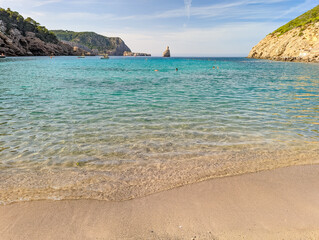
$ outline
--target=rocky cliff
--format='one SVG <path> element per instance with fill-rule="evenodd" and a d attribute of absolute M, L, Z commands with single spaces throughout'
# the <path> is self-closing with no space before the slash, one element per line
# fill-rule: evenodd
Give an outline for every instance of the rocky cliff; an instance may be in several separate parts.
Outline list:
<path fill-rule="evenodd" d="M 56 38 L 56 36 L 31 18 L 24 19 L 19 13 L 11 11 L 10 9 L 5 10 L 5 9 L 0 8 L 0 54 L 3 53 L 8 56 L 34 56 L 57 55 L 74 55 L 81 54 L 83 51 L 74 52 L 72 47 L 61 42 Z"/>
<path fill-rule="evenodd" d="M 93 32 L 77 32 L 61 30 L 51 30 L 56 35 L 58 39 L 70 45 L 75 46 L 81 48 L 85 48 L 91 52 L 96 52 L 100 54 L 106 54 L 114 56 L 123 56 L 124 52 L 131 52 L 130 48 L 126 45 L 122 39 L 117 37 L 107 37 L 97 34 Z"/>
<path fill-rule="evenodd" d="M 295 19 L 275 31 L 267 36 L 252 49 L 248 57 L 251 58 L 266 59 L 284 61 L 319 62 L 319 4 L 318 6 Z"/>

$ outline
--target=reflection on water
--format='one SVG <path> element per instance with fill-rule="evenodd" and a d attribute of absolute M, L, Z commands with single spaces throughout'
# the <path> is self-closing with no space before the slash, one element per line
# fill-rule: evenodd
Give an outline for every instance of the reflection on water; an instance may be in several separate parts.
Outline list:
<path fill-rule="evenodd" d="M 74 57 L 7 58 L 0 61 L 0 200 L 7 201 L 23 199 L 28 195 L 29 199 L 58 198 L 76 198 L 81 195 L 90 198 L 117 200 L 132 198 L 172 187 L 213 177 L 236 174 L 296 164 L 314 163 L 318 161 L 319 123 L 319 70 L 317 64 L 286 63 L 238 58 L 111 58 L 107 61 L 101 61 L 96 57 L 80 59 Z M 52 191 L 52 183 L 56 183 Z"/>

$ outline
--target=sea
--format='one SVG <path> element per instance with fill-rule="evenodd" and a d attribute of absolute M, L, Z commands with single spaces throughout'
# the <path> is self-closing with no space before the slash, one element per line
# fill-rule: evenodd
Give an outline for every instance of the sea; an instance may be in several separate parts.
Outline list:
<path fill-rule="evenodd" d="M 280 62 L 242 58 L 192 58 L 122 57 L 111 57 L 107 61 L 96 57 L 79 58 L 75 57 L 10 57 L 0 60 L 0 204 L 31 200 L 93 199 L 111 201 L 123 201 L 210 179 L 260 171 L 295 165 L 319 164 L 319 64 Z"/>

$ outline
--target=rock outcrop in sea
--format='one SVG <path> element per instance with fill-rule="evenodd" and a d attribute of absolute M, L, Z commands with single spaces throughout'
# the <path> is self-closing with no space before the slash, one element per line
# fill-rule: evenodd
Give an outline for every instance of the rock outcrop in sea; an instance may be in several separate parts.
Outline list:
<path fill-rule="evenodd" d="M 319 4 L 318 6 L 295 19 L 270 34 L 256 45 L 251 51 L 248 56 L 249 58 L 266 59 L 282 61 L 290 61 L 313 62 L 319 62 Z"/>
<path fill-rule="evenodd" d="M 151 54 L 145 53 L 138 53 L 125 51 L 123 54 L 123 56 L 135 56 L 133 57 L 140 56 L 151 56 Z"/>
<path fill-rule="evenodd" d="M 5 10 L 5 9 L 0 8 L 0 54 L 2 53 L 8 56 L 34 56 L 57 55 L 81 55 L 83 51 L 82 50 L 74 51 L 73 47 L 70 46 L 59 41 L 58 40 L 55 35 L 50 32 L 45 28 L 31 18 L 24 19 L 18 12 L 14 12 L 9 9 Z"/>
<path fill-rule="evenodd" d="M 163 54 L 163 57 L 170 57 L 170 50 L 168 45 L 167 47 Z"/>

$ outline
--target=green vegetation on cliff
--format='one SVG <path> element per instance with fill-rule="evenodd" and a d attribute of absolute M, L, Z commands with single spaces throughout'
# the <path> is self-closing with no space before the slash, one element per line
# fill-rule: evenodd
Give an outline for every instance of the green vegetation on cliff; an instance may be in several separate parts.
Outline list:
<path fill-rule="evenodd" d="M 283 34 L 295 28 L 304 26 L 305 25 L 310 23 L 314 23 L 319 21 L 319 5 L 305 13 L 291 21 L 274 31 L 273 34 L 276 33 Z"/>
<path fill-rule="evenodd" d="M 24 36 L 26 36 L 26 32 L 31 32 L 35 33 L 35 36 L 45 42 L 56 43 L 54 44 L 58 43 L 58 40 L 54 34 L 31 18 L 29 18 L 29 17 L 25 19 L 17 12 L 13 11 L 9 8 L 6 10 L 2 8 L 0 8 L 0 19 L 4 24 L 6 28 L 5 34 L 9 35 L 10 34 L 10 30 L 14 28 L 18 29 L 22 34 Z"/>
<path fill-rule="evenodd" d="M 120 47 L 118 46 L 122 46 L 121 53 L 122 56 L 124 51 L 130 51 L 130 50 L 120 38 L 111 38 L 103 36 L 93 32 L 78 32 L 59 30 L 52 30 L 52 31 L 57 37 L 60 40 L 69 42 L 85 46 L 91 49 L 96 49 L 101 53 L 103 53 L 109 51 L 114 51 Z"/>

